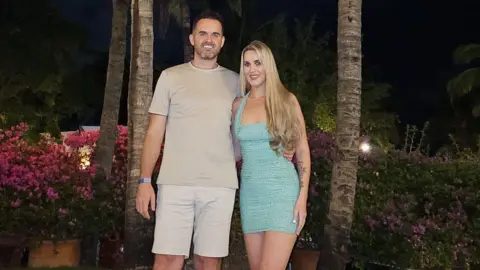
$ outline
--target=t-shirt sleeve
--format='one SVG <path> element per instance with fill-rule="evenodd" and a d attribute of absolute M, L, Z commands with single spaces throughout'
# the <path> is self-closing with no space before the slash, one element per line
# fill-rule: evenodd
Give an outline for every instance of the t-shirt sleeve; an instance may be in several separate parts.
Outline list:
<path fill-rule="evenodd" d="M 162 72 L 157 82 L 154 93 L 152 101 L 149 108 L 148 112 L 154 114 L 158 114 L 166 116 L 168 115 L 170 104 L 170 84 L 166 70 Z"/>

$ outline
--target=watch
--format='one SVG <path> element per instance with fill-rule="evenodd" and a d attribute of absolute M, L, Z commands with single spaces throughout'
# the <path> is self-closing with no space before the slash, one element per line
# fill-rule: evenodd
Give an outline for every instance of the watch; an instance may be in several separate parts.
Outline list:
<path fill-rule="evenodd" d="M 151 178 L 140 178 L 138 182 L 138 184 L 147 183 L 151 183 Z"/>

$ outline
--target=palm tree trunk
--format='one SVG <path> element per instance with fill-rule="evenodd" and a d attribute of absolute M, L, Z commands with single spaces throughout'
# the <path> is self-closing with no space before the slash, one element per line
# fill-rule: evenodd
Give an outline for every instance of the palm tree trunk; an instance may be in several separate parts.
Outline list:
<path fill-rule="evenodd" d="M 131 11 L 131 56 L 128 104 L 128 177 L 126 193 L 125 243 L 124 248 L 125 269 L 151 269 L 153 262 L 153 257 L 151 252 L 153 232 L 153 218 L 149 221 L 145 220 L 136 212 L 135 205 L 136 190 L 140 172 L 140 159 L 143 146 L 143 142 L 148 124 L 148 108 L 152 99 L 153 89 L 153 15 L 152 0 L 132 0 Z"/>
<path fill-rule="evenodd" d="M 95 153 L 95 162 L 98 166 L 93 185 L 93 190 L 98 190 L 100 184 L 110 176 L 116 138 L 118 134 L 117 129 L 121 96 L 123 84 L 125 60 L 126 48 L 126 30 L 128 6 L 123 0 L 112 0 L 113 13 L 112 20 L 112 24 L 111 41 L 109 51 L 109 58 L 104 97 L 99 136 L 96 146 Z M 95 265 L 97 250 L 97 236 L 89 235 L 82 240 L 82 265 Z"/>
<path fill-rule="evenodd" d="M 122 91 L 124 72 L 126 49 L 126 28 L 128 13 L 128 7 L 124 0 L 113 0 L 112 34 L 109 52 L 109 59 L 106 82 L 99 137 L 96 146 L 96 162 L 99 166 L 96 179 L 104 179 L 110 176 L 115 143 L 118 134 L 117 127 L 119 115 L 120 101 Z"/>
<path fill-rule="evenodd" d="M 350 233 L 353 215 L 358 163 L 360 126 L 362 67 L 361 42 L 361 0 L 338 0 L 338 38 L 337 42 L 338 58 L 338 75 L 336 144 L 340 152 L 340 157 L 334 161 L 331 184 L 331 193 L 327 221 L 324 230 L 324 246 L 316 269 L 329 270 L 344 270 L 349 258 L 349 247 Z"/>
<path fill-rule="evenodd" d="M 188 4 L 186 0 L 181 0 L 180 4 L 181 16 L 182 29 L 182 33 L 184 48 L 184 62 L 190 62 L 193 58 L 193 45 L 192 47 L 189 40 L 189 36 L 191 32 L 191 21 L 190 12 Z"/>

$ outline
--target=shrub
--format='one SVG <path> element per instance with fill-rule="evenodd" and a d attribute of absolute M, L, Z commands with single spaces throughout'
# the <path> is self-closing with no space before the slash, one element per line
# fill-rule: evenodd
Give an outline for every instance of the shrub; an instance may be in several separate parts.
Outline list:
<path fill-rule="evenodd" d="M 117 128 L 118 135 L 115 144 L 111 173 L 109 178 L 105 181 L 101 179 L 96 180 L 92 176 L 92 182 L 95 191 L 94 198 L 85 210 L 84 215 L 88 216 L 90 221 L 90 226 L 84 227 L 84 232 L 89 235 L 98 234 L 102 237 L 117 237 L 123 232 L 125 213 L 125 192 L 127 177 L 127 150 L 128 128 L 119 125 Z M 99 135 L 99 131 L 88 131 L 86 132 L 77 132 L 67 135 L 65 139 L 65 145 L 78 151 L 84 151 L 83 160 L 90 168 L 96 168 L 95 159 L 95 145 Z"/>
<path fill-rule="evenodd" d="M 478 263 L 480 256 L 480 157 L 472 155 L 450 157 L 427 157 L 415 151 L 409 154 L 401 151 L 392 151 L 385 154 L 364 155 L 360 156 L 353 227 L 351 234 L 351 253 L 354 260 L 359 263 L 374 262 L 401 267 L 418 268 L 449 267 L 455 264 Z M 35 143 L 24 138 L 29 127 L 25 125 L 19 125 L 7 130 L 0 130 L 0 232 L 4 234 L 28 236 L 41 240 L 61 240 L 94 233 L 107 237 L 120 234 L 124 224 L 125 190 L 127 175 L 127 128 L 119 127 L 111 176 L 105 181 L 95 182 L 94 146 L 99 134 L 95 131 L 69 134 L 64 144 L 45 137 Z M 338 155 L 331 135 L 315 130 L 308 135 L 312 158 L 312 170 L 307 222 L 298 242 L 299 248 L 318 248 L 322 238 L 329 196 L 332 162 Z M 243 259 L 240 218 L 236 210 L 232 224 L 232 249 Z M 161 161 L 160 157 L 155 170 L 157 172 Z"/>
<path fill-rule="evenodd" d="M 101 237 L 118 237 L 122 232 L 124 226 L 125 204 L 125 191 L 127 175 L 127 144 L 128 132 L 126 127 L 119 126 L 115 147 L 111 175 L 106 181 L 95 181 L 95 144 L 98 138 L 98 131 L 78 132 L 71 133 L 65 137 L 63 143 L 47 137 L 43 137 L 38 141 L 31 141 L 26 138 L 29 128 L 26 124 L 22 124 L 7 130 L 0 130 L 0 211 L 3 215 L 0 219 L 0 230 L 3 234 L 27 236 L 39 240 L 58 240 L 75 238 L 95 234 Z M 158 170 L 160 161 L 155 169 Z"/>
<path fill-rule="evenodd" d="M 407 155 L 403 152 L 392 152 L 382 158 L 365 159 L 361 160 L 361 169 L 359 170 L 354 229 L 352 233 L 353 248 L 360 257 L 392 265 L 421 268 L 440 267 L 450 267 L 456 264 L 477 263 L 480 255 L 478 249 L 480 234 L 480 213 L 479 209 L 480 195 L 480 176 L 479 159 L 467 159 L 459 158 L 451 159 L 429 158 L 415 153 Z"/>
<path fill-rule="evenodd" d="M 93 177 L 94 199 L 89 202 L 88 206 L 85 210 L 84 215 L 88 216 L 90 226 L 84 226 L 84 233 L 91 235 L 98 234 L 102 237 L 111 238 L 122 238 L 123 234 L 125 215 L 125 199 L 127 178 L 128 160 L 127 148 L 128 138 L 128 128 L 124 126 L 117 126 L 118 135 L 115 144 L 112 168 L 109 178 L 104 181 L 101 179 L 96 180 Z M 87 150 L 87 155 L 82 157 L 90 166 L 95 169 L 95 145 L 99 135 L 99 131 L 88 131 L 86 132 L 77 132 L 69 134 L 65 139 L 65 144 L 69 147 L 78 151 Z M 158 173 L 163 154 L 163 147 L 153 173 L 153 180 Z"/>
<path fill-rule="evenodd" d="M 328 196 L 330 185 L 332 160 L 337 157 L 337 153 L 333 138 L 330 134 L 319 131 L 313 131 L 308 134 L 308 139 L 311 155 L 311 171 L 309 193 L 307 204 L 307 217 L 305 225 L 297 243 L 298 248 L 318 249 L 323 233 L 323 229 L 329 197 Z M 297 161 L 294 159 L 294 163 Z"/>
<path fill-rule="evenodd" d="M 2 215 L 0 219 L 0 233 L 27 236 L 40 240 L 58 240 L 76 237 L 82 233 L 82 211 L 92 198 L 91 177 L 94 171 L 89 167 L 83 169 L 80 154 L 75 150 L 69 151 L 62 145 L 47 137 L 41 138 L 38 142 L 32 143 L 23 137 L 29 126 L 22 124 L 7 130 L 0 130 L 0 211 Z"/>
<path fill-rule="evenodd" d="M 351 253 L 354 260 L 359 263 L 373 262 L 401 267 L 418 268 L 449 267 L 456 264 L 477 263 L 480 257 L 479 249 L 480 229 L 480 158 L 476 157 L 463 158 L 459 156 L 452 158 L 427 157 L 417 152 L 408 154 L 399 150 L 379 155 L 361 155 L 359 162 L 354 218 L 351 236 Z M 331 175 L 331 164 L 336 152 L 329 136 L 318 136 L 319 132 L 315 132 L 322 142 L 310 143 L 312 154 L 312 163 L 311 190 L 308 208 L 308 218 L 299 247 L 319 248 L 322 239 L 329 194 Z M 315 152 L 324 154 L 315 156 Z"/>

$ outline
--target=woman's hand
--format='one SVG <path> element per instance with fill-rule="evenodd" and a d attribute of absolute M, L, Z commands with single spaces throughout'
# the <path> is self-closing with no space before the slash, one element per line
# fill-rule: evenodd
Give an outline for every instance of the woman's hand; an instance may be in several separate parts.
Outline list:
<path fill-rule="evenodd" d="M 298 224 L 296 234 L 299 235 L 305 224 L 307 212 L 307 206 L 306 208 L 307 203 L 305 199 L 301 197 L 297 199 L 294 210 L 293 222 Z"/>

